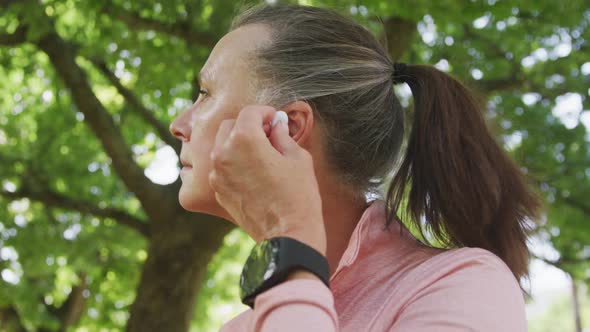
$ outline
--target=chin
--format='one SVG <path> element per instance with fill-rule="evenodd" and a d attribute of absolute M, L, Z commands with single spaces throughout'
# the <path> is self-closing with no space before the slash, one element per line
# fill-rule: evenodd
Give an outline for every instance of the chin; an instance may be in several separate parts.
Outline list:
<path fill-rule="evenodd" d="M 205 212 L 211 208 L 211 205 L 218 205 L 213 193 L 204 192 L 196 186 L 187 183 L 186 185 L 184 182 L 180 189 L 178 198 L 180 204 L 185 210 L 193 212 Z"/>
<path fill-rule="evenodd" d="M 192 212 L 204 213 L 222 218 L 235 224 L 232 218 L 222 206 L 220 206 L 215 197 L 214 191 L 208 186 L 198 185 L 190 182 L 188 183 L 183 183 L 180 189 L 178 198 L 181 206 L 186 210 Z M 207 188 L 206 190 L 202 190 L 203 187 Z"/>

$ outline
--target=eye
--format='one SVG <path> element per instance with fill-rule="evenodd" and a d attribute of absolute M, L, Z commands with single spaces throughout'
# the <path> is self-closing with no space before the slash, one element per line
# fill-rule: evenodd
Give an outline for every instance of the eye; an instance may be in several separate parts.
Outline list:
<path fill-rule="evenodd" d="M 199 92 L 199 94 L 206 96 L 210 95 L 207 93 L 209 92 L 203 89 L 200 89 Z"/>

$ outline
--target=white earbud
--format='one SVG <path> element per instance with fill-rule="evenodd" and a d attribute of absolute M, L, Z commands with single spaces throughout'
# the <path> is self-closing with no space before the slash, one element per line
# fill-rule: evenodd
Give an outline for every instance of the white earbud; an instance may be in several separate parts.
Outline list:
<path fill-rule="evenodd" d="M 274 115 L 273 119 L 271 123 L 271 128 L 275 128 L 274 127 L 278 122 L 280 120 L 286 124 L 288 124 L 288 118 L 287 114 L 283 111 L 277 111 Z"/>

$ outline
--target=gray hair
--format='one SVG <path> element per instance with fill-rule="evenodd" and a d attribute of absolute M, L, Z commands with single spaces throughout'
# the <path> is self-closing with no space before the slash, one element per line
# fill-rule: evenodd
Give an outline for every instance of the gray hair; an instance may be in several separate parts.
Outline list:
<path fill-rule="evenodd" d="M 251 63 L 256 76 L 257 103 L 270 105 L 278 109 L 291 102 L 301 100 L 309 103 L 319 124 L 324 128 L 324 152 L 329 165 L 343 184 L 358 194 L 370 194 L 381 196 L 380 187 L 392 170 L 397 162 L 404 135 L 404 112 L 394 92 L 392 76 L 394 68 L 385 47 L 378 42 L 371 32 L 353 20 L 328 9 L 308 6 L 281 4 L 272 5 L 263 3 L 245 10 L 232 21 L 230 31 L 249 24 L 264 24 L 270 28 L 271 42 L 256 49 L 252 55 Z"/>

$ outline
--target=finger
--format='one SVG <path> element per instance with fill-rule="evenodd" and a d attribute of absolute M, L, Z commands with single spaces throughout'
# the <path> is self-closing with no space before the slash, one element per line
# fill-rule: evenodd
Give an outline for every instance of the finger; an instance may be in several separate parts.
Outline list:
<path fill-rule="evenodd" d="M 217 155 L 221 150 L 225 142 L 228 140 L 233 128 L 236 121 L 235 119 L 226 119 L 221 122 L 217 131 L 214 146 L 212 150 L 210 155 L 211 159 L 216 159 Z"/>
<path fill-rule="evenodd" d="M 267 123 L 266 122 L 263 126 L 263 129 L 267 137 L 270 136 L 271 130 L 271 125 Z"/>
<path fill-rule="evenodd" d="M 239 113 L 234 126 L 234 131 L 241 134 L 245 137 L 251 137 L 255 140 L 263 139 L 270 135 L 270 131 L 266 133 L 267 128 L 270 130 L 270 127 L 264 127 L 265 124 L 270 123 L 277 110 L 274 107 L 266 105 L 248 105 L 242 109 Z"/>
<path fill-rule="evenodd" d="M 273 127 L 269 139 L 274 148 L 282 154 L 284 155 L 293 153 L 301 148 L 294 139 L 290 136 L 288 124 L 285 122 L 286 115 L 283 115 L 279 121 L 276 126 Z M 280 111 L 276 114 L 285 113 Z"/>

